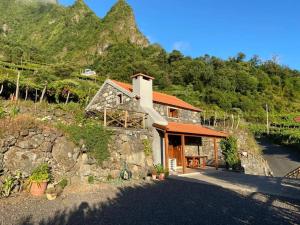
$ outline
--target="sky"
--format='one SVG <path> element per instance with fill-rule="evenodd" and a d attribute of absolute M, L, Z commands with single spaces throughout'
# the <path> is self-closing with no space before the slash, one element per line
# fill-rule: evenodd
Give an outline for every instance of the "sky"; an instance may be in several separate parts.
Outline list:
<path fill-rule="evenodd" d="M 139 29 L 149 39 L 151 43 L 158 43 L 169 52 L 175 49 L 179 50 L 186 55 L 194 57 L 201 56 L 207 54 L 225 59 L 234 56 L 239 52 L 245 53 L 248 59 L 254 55 L 258 55 L 264 60 L 270 59 L 275 56 L 279 63 L 300 70 L 300 0 L 294 0 L 189 0 L 127 0 L 133 9 Z M 88 6 L 102 19 L 116 1 L 117 0 L 85 0 Z M 74 0 L 58 0 L 62 5 L 69 5 L 73 4 Z"/>

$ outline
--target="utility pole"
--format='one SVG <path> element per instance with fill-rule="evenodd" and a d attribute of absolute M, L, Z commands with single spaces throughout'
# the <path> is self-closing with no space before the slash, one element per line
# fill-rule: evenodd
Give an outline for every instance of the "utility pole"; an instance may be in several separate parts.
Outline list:
<path fill-rule="evenodd" d="M 267 125 L 267 133 L 269 136 L 269 111 L 268 104 L 266 104 L 266 112 L 267 122 L 266 127 Z"/>

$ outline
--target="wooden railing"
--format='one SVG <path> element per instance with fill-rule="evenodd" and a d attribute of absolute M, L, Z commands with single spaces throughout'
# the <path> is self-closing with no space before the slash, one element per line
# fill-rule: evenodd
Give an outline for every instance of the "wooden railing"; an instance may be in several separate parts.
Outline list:
<path fill-rule="evenodd" d="M 103 121 L 103 126 L 117 127 L 132 128 L 141 129 L 145 129 L 146 125 L 145 122 L 147 118 L 148 114 L 142 112 L 127 110 L 112 108 L 104 108 L 101 110 L 97 110 L 87 112 L 88 116 L 92 116 Z"/>
<path fill-rule="evenodd" d="M 300 179 L 300 167 L 299 167 L 295 169 L 285 175 L 284 177 L 287 178 Z"/>

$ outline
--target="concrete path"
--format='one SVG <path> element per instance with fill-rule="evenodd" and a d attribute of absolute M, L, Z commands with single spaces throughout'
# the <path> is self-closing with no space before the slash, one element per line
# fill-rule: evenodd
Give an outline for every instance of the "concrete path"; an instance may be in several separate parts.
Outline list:
<path fill-rule="evenodd" d="M 300 200 L 300 180 L 277 178 L 279 177 L 267 177 L 261 176 L 247 175 L 239 173 L 231 172 L 221 169 L 217 170 L 210 168 L 201 172 L 170 177 L 173 179 L 176 179 L 194 182 L 206 183 L 222 187 L 227 189 L 236 191 L 240 192 L 261 193 L 278 196 L 286 197 Z"/>
<path fill-rule="evenodd" d="M 289 172 L 299 167 L 300 167 L 300 149 L 297 149 L 289 147 L 274 144 L 270 141 L 266 139 L 261 139 L 257 141 L 259 142 L 258 143 L 261 147 L 263 152 L 263 156 L 268 163 L 275 177 L 283 177 Z"/>

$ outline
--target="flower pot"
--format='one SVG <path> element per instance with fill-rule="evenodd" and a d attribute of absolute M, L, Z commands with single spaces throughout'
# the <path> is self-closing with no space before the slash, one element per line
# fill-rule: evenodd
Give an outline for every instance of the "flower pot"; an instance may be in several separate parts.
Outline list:
<path fill-rule="evenodd" d="M 51 201 L 56 199 L 57 198 L 57 194 L 55 193 L 46 193 L 46 195 L 47 199 Z"/>
<path fill-rule="evenodd" d="M 165 175 L 166 174 L 162 173 L 160 174 L 159 175 L 159 180 L 164 180 L 165 179 Z"/>
<path fill-rule="evenodd" d="M 157 175 L 156 174 L 152 174 L 152 179 L 155 180 L 157 179 Z"/>
<path fill-rule="evenodd" d="M 46 182 L 42 182 L 36 183 L 38 182 L 32 182 L 30 189 L 30 193 L 34 196 L 41 196 L 45 193 L 47 186 L 47 182 L 45 181 Z"/>

